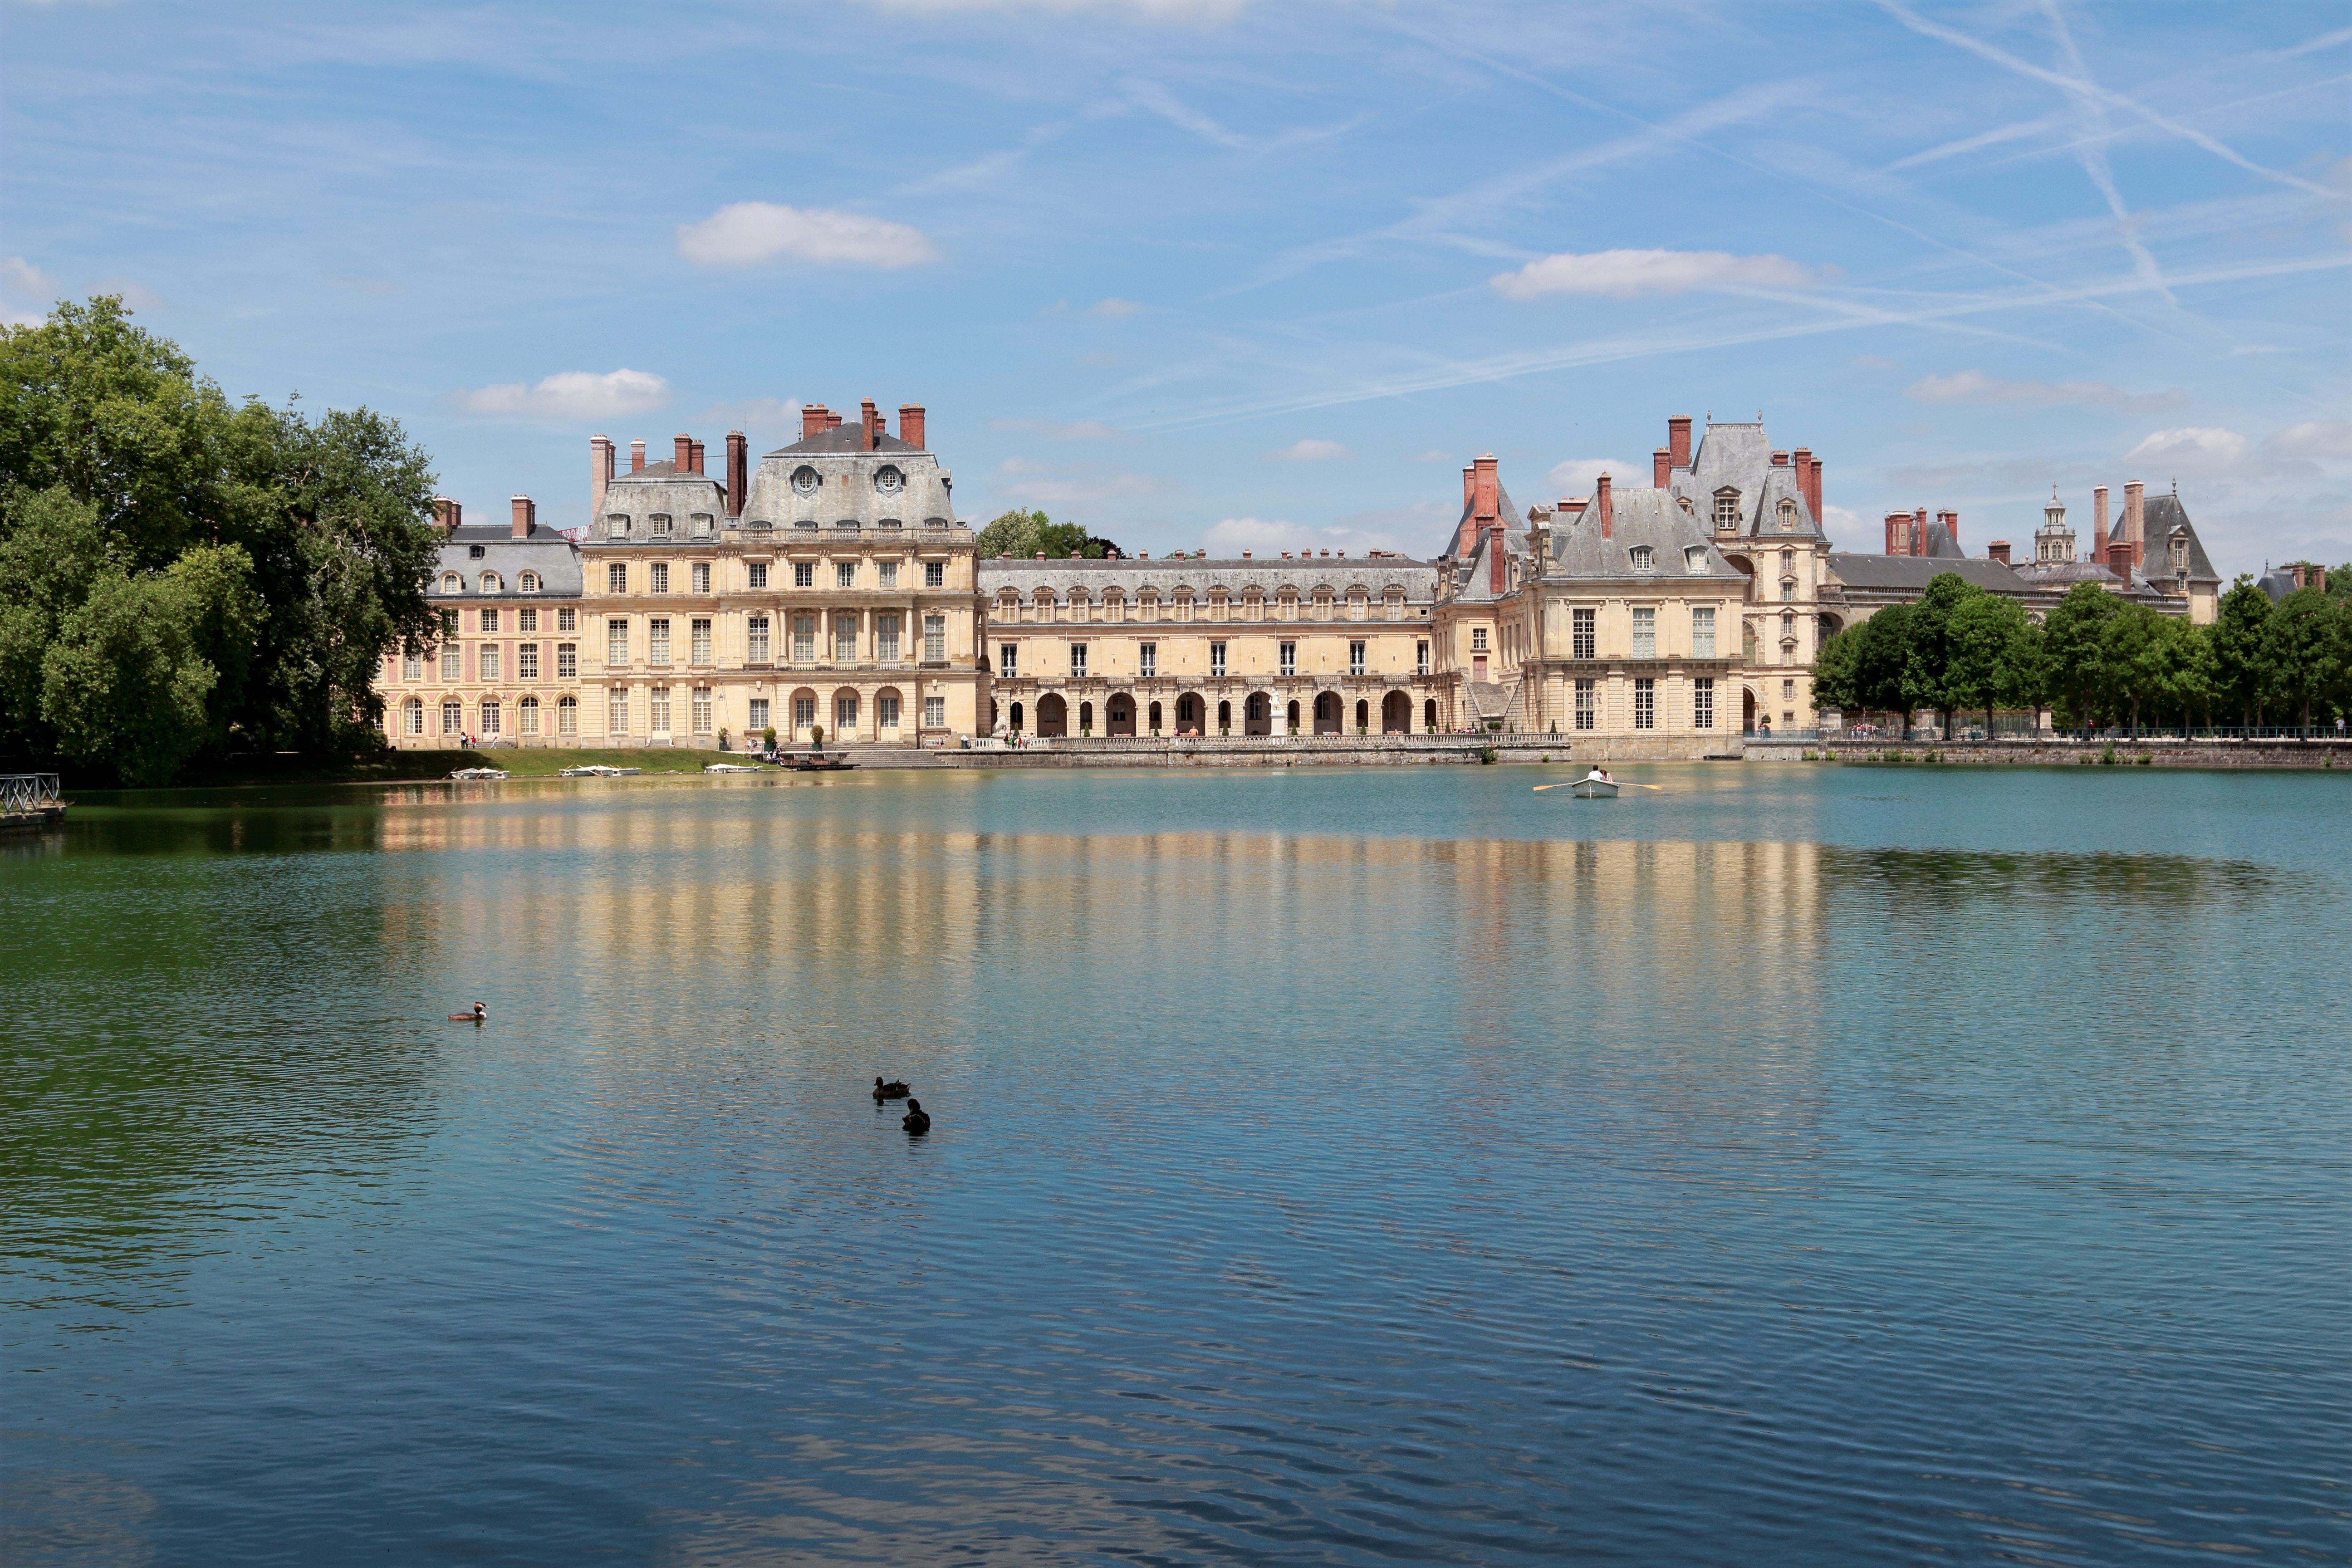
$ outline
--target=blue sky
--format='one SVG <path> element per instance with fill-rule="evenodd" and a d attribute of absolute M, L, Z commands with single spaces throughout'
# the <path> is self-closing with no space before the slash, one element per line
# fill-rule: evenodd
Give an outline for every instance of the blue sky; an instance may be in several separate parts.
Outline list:
<path fill-rule="evenodd" d="M 429 448 L 447 491 L 488 516 L 525 490 L 558 522 L 585 521 L 587 437 L 789 439 L 797 401 L 922 403 L 965 516 L 1035 504 L 1139 548 L 1435 548 L 1458 506 L 1460 464 L 1492 450 L 1520 501 L 1584 491 L 1601 466 L 1643 484 L 1669 414 L 1767 418 L 1776 444 L 1821 454 L 1834 537 L 1874 549 L 1889 508 L 1958 509 L 1964 542 L 2028 541 L 2053 484 L 2082 522 L 2093 483 L 2175 482 L 2225 574 L 2297 557 L 2352 560 L 2352 13 L 2343 5 L 1706 3 L 1476 5 L 1389 0 L 872 0 L 670 6 L 8 4 L 0 307 L 23 321 L 58 294 L 118 289 L 233 393 L 388 410 Z"/>

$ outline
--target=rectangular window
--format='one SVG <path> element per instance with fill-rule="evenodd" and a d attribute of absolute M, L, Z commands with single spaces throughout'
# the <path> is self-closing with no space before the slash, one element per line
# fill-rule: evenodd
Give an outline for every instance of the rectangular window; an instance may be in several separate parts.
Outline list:
<path fill-rule="evenodd" d="M 1698 658 L 1713 658 L 1716 655 L 1716 612 L 1714 606 L 1695 606 L 1692 610 L 1692 657 Z"/>
<path fill-rule="evenodd" d="M 1016 679 L 1018 674 L 1018 644 L 1006 642 L 999 644 L 1000 660 L 1000 679 Z"/>
<path fill-rule="evenodd" d="M 940 588 L 944 586 L 945 563 L 938 560 L 924 563 L 924 587 L 929 588 Z"/>
<path fill-rule="evenodd" d="M 945 700 L 943 696 L 931 696 L 923 699 L 923 728 L 936 730 L 945 729 Z"/>
<path fill-rule="evenodd" d="M 670 622 L 667 617 L 655 617 L 648 622 L 649 640 L 648 659 L 653 666 L 667 666 L 671 663 Z"/>
<path fill-rule="evenodd" d="M 1715 680 L 1711 678 L 1698 678 L 1694 682 L 1693 705 L 1694 728 L 1703 730 L 1712 729 L 1715 725 Z"/>
<path fill-rule="evenodd" d="M 798 588 L 811 588 L 814 584 L 814 563 L 797 562 L 793 563 L 793 587 Z"/>
<path fill-rule="evenodd" d="M 1149 679 L 1157 677 L 1157 642 L 1143 642 L 1139 645 L 1139 677 Z"/>
<path fill-rule="evenodd" d="M 886 662 L 897 662 L 900 656 L 899 617 L 896 614 L 885 613 L 876 616 L 876 656 L 878 660 Z"/>
<path fill-rule="evenodd" d="M 807 663 L 814 662 L 815 658 L 816 616 L 803 614 L 792 616 L 792 639 L 791 657 L 795 662 Z"/>
<path fill-rule="evenodd" d="M 711 579 L 711 568 L 709 563 L 694 563 L 690 568 L 691 592 L 697 595 L 707 595 L 710 592 Z"/>
<path fill-rule="evenodd" d="M 479 611 L 479 630 L 486 634 L 494 634 L 499 630 L 499 612 L 498 608 L 486 606 Z"/>
<path fill-rule="evenodd" d="M 928 661 L 942 662 L 947 658 L 946 641 L 946 616 L 934 614 L 925 616 L 923 626 L 923 658 Z"/>
<path fill-rule="evenodd" d="M 521 680 L 535 681 L 540 678 L 539 645 L 535 643 L 524 643 L 518 646 L 517 678 Z"/>
<path fill-rule="evenodd" d="M 496 700 L 486 700 L 479 704 L 479 731 L 484 736 L 496 736 L 500 733 L 501 706 Z"/>
<path fill-rule="evenodd" d="M 517 630 L 527 634 L 539 632 L 539 609 L 535 606 L 527 606 L 518 609 Z"/>
<path fill-rule="evenodd" d="M 761 664 L 769 662 L 769 642 L 770 624 L 767 616 L 755 615 L 747 618 L 747 662 Z"/>
<path fill-rule="evenodd" d="M 1294 676 L 1297 673 L 1297 642 L 1290 640 L 1285 640 L 1278 643 L 1278 673 L 1284 676 Z"/>
<path fill-rule="evenodd" d="M 421 680 L 423 673 L 423 661 L 421 653 L 411 652 L 404 656 L 403 661 L 403 679 L 412 682 Z"/>
<path fill-rule="evenodd" d="M 793 698 L 793 721 L 796 729 L 804 730 L 815 723 L 815 699 L 812 697 Z"/>
<path fill-rule="evenodd" d="M 709 665 L 712 657 L 711 637 L 712 623 L 709 617 L 696 617 L 690 620 L 689 630 L 690 635 L 689 656 L 692 663 L 698 665 Z"/>
<path fill-rule="evenodd" d="M 695 734 L 705 735 L 712 732 L 713 720 L 712 693 L 709 687 L 697 687 L 691 692 L 691 711 L 692 730 Z"/>
<path fill-rule="evenodd" d="M 670 689 L 667 687 L 657 686 L 651 689 L 649 694 L 649 731 L 656 733 L 667 733 L 670 729 Z"/>
<path fill-rule="evenodd" d="M 1633 728 L 1637 730 L 1654 729 L 1655 724 L 1655 680 L 1650 678 L 1636 678 L 1633 683 Z"/>
<path fill-rule="evenodd" d="M 836 586 L 841 589 L 849 589 L 855 585 L 855 563 L 844 562 L 835 563 Z"/>
<path fill-rule="evenodd" d="M 894 589 L 898 586 L 898 564 L 896 561 L 884 561 L 877 563 L 878 586 L 883 589 Z"/>
<path fill-rule="evenodd" d="M 669 590 L 669 563 L 656 561 L 650 565 L 650 592 L 656 594 L 667 594 Z"/>
<path fill-rule="evenodd" d="M 1589 607 L 1571 610 L 1571 658 L 1591 659 L 1595 658 L 1596 637 L 1595 630 L 1596 612 Z"/>
<path fill-rule="evenodd" d="M 650 514 L 651 533 L 654 537 L 665 539 L 670 536 L 672 519 L 668 514 Z"/>
<path fill-rule="evenodd" d="M 1361 640 L 1351 640 L 1349 645 L 1349 672 L 1352 675 L 1361 675 L 1366 673 L 1366 642 Z"/>
<path fill-rule="evenodd" d="M 1792 580 L 1784 580 L 1781 584 L 1780 597 L 1783 602 L 1792 602 L 1795 596 L 1795 585 Z"/>
<path fill-rule="evenodd" d="M 538 699 L 527 698 L 520 704 L 520 732 L 524 735 L 536 737 L 540 732 L 541 712 Z"/>
<path fill-rule="evenodd" d="M 608 734 L 615 738 L 625 737 L 630 732 L 628 695 L 625 689 L 616 689 L 610 692 L 608 701 Z"/>
<path fill-rule="evenodd" d="M 1073 679 L 1083 679 L 1087 675 L 1087 645 L 1084 643 L 1072 643 L 1069 648 L 1070 674 Z"/>
<path fill-rule="evenodd" d="M 1213 641 L 1210 646 L 1210 674 L 1213 677 L 1221 677 L 1226 673 L 1227 643 L 1221 641 Z"/>
<path fill-rule="evenodd" d="M 1783 679 L 1782 684 L 1782 697 L 1784 701 L 1792 701 L 1795 697 L 1795 681 L 1791 679 Z"/>
<path fill-rule="evenodd" d="M 876 710 L 877 728 L 896 731 L 901 724 L 901 700 L 897 695 L 877 695 Z"/>
<path fill-rule="evenodd" d="M 1644 606 L 1633 608 L 1632 657 L 1636 659 L 1652 659 L 1656 658 L 1655 608 Z"/>
<path fill-rule="evenodd" d="M 858 727 L 858 698 L 853 694 L 836 698 L 835 738 L 838 740 L 850 736 Z"/>
<path fill-rule="evenodd" d="M 607 661 L 608 667 L 625 667 L 629 662 L 629 627 L 626 619 L 614 618 L 608 621 L 608 646 Z"/>
<path fill-rule="evenodd" d="M 446 683 L 460 680 L 462 665 L 460 647 L 455 644 L 444 645 L 439 653 L 440 679 Z"/>
<path fill-rule="evenodd" d="M 1488 633 L 1487 628 L 1480 626 L 1472 628 L 1472 648 L 1474 652 L 1488 651 Z"/>
<path fill-rule="evenodd" d="M 1426 640 L 1421 640 L 1416 643 L 1416 674 L 1424 677 L 1431 673 L 1430 663 L 1430 643 Z"/>
<path fill-rule="evenodd" d="M 756 734 L 770 727 L 770 700 L 765 698 L 751 698 L 748 703 L 748 731 Z"/>
<path fill-rule="evenodd" d="M 464 729 L 463 707 L 461 702 L 455 700 L 444 700 L 441 705 L 442 732 L 446 735 L 461 735 Z"/>
<path fill-rule="evenodd" d="M 566 680 L 577 679 L 577 644 L 568 642 L 557 644 L 557 679 Z"/>
<path fill-rule="evenodd" d="M 856 662 L 858 649 L 858 616 L 854 613 L 836 612 L 833 617 L 834 643 L 834 661 L 841 665 Z"/>
<path fill-rule="evenodd" d="M 573 632 L 577 630 L 576 611 L 570 607 L 558 608 L 556 626 L 557 632 L 567 633 Z"/>
<path fill-rule="evenodd" d="M 1574 728 L 1580 731 L 1590 731 L 1596 728 L 1597 721 L 1596 684 L 1593 679 L 1577 679 L 1574 683 Z"/>
<path fill-rule="evenodd" d="M 769 564 L 763 561 L 748 563 L 749 587 L 753 590 L 765 590 L 768 586 Z"/>
<path fill-rule="evenodd" d="M 558 733 L 562 735 L 575 735 L 578 731 L 578 703 L 576 699 L 568 695 L 560 699 L 558 705 Z"/>
<path fill-rule="evenodd" d="M 424 706 L 421 700 L 412 697 L 404 705 L 403 729 L 404 733 L 410 736 L 422 736 L 425 731 Z"/>
<path fill-rule="evenodd" d="M 459 612 L 453 609 L 441 612 L 441 620 L 442 631 L 445 637 L 456 637 L 459 630 Z"/>
<path fill-rule="evenodd" d="M 613 594 L 625 594 L 627 587 L 627 566 L 624 563 L 610 563 L 607 572 L 607 592 Z"/>

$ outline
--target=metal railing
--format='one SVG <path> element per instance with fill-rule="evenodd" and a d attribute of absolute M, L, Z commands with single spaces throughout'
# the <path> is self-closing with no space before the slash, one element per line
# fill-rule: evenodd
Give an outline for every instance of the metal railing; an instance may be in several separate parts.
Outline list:
<path fill-rule="evenodd" d="M 0 774 L 0 814 L 40 811 L 61 804 L 60 774 L 50 773 Z"/>

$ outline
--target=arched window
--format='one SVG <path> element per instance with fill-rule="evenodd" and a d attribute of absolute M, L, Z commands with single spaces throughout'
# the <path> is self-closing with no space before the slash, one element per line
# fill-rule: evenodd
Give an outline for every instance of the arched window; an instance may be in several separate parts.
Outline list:
<path fill-rule="evenodd" d="M 565 736 L 575 735 L 578 731 L 578 702 L 575 697 L 566 695 L 560 699 L 558 704 L 557 732 Z"/>
<path fill-rule="evenodd" d="M 522 593 L 530 594 L 539 592 L 541 587 L 541 577 L 536 572 L 526 570 L 519 574 L 518 589 Z"/>
<path fill-rule="evenodd" d="M 501 710 L 500 704 L 497 700 L 486 699 L 479 703 L 479 733 L 485 737 L 493 737 L 500 734 Z"/>
<path fill-rule="evenodd" d="M 537 736 L 540 732 L 541 705 L 537 697 L 526 697 L 520 700 L 519 717 L 519 733 L 527 736 Z"/>
<path fill-rule="evenodd" d="M 499 574 L 487 571 L 481 574 L 479 580 L 479 590 L 485 594 L 495 594 L 501 591 L 501 580 Z"/>
<path fill-rule="evenodd" d="M 455 572 L 444 573 L 441 582 L 442 592 L 448 594 L 457 594 L 463 592 L 463 581 L 460 575 Z"/>

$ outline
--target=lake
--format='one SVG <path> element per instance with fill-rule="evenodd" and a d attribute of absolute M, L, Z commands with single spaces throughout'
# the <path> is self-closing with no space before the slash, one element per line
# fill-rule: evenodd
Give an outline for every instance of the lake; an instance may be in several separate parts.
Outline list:
<path fill-rule="evenodd" d="M 1627 799 L 1573 802 L 1537 768 L 918 773 L 289 789 L 86 796 L 61 834 L 0 844 L 0 1559 L 11 1563 L 1769 1563 L 2336 1562 L 2352 1557 L 2351 782 L 2332 774 L 1717 765 L 1629 767 Z M 866 1091 L 876 1073 L 908 1077 L 937 1124 L 915 1140 Z M 479 998 L 487 1026 L 443 1022 Z"/>

